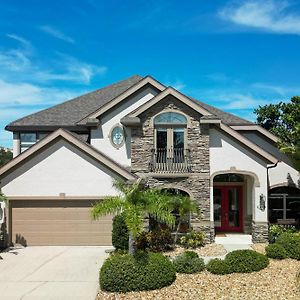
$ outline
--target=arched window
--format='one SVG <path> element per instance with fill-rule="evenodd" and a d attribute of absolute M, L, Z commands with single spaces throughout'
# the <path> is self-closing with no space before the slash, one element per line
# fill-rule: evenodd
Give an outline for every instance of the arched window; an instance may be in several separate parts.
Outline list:
<path fill-rule="evenodd" d="M 156 116 L 154 120 L 154 124 L 156 125 L 163 124 L 187 124 L 187 119 L 184 115 L 174 112 L 165 112 L 167 113 L 162 113 Z"/>

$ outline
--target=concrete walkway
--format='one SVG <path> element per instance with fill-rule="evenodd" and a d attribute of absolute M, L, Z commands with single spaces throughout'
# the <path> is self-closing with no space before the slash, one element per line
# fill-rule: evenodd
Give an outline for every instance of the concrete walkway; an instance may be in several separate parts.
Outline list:
<path fill-rule="evenodd" d="M 86 247 L 75 246 L 69 247 L 61 246 L 30 247 L 18 249 L 13 249 L 8 252 L 1 253 L 3 260 L 0 260 L 0 300 L 30 299 L 33 300 L 38 299 L 49 300 L 70 299 L 91 300 L 95 299 L 99 286 L 98 280 L 99 276 L 99 270 L 103 262 L 108 255 L 104 252 L 109 247 Z"/>
<path fill-rule="evenodd" d="M 251 235 L 241 234 L 236 234 L 232 233 L 228 234 L 227 233 L 223 235 L 225 236 L 216 236 L 215 241 L 216 244 L 222 244 L 227 252 L 227 253 L 235 250 L 250 249 L 251 249 L 252 241 L 252 237 Z M 221 256 L 203 257 L 205 263 L 214 258 L 217 258 L 224 259 L 226 255 Z"/>

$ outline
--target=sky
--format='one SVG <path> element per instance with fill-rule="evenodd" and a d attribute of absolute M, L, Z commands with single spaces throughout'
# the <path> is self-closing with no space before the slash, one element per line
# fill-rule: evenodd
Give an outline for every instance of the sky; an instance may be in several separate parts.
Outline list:
<path fill-rule="evenodd" d="M 289 100 L 291 96 L 300 95 L 300 0 L 250 0 L 246 1 L 216 0 L 164 1 L 140 0 L 134 1 L 58 0 L 0 0 L 0 145 L 12 148 L 12 134 L 4 130 L 5 125 L 16 119 L 136 74 L 152 76 L 164 84 L 173 86 L 183 93 L 249 120 L 255 121 L 254 109 L 261 105 Z"/>

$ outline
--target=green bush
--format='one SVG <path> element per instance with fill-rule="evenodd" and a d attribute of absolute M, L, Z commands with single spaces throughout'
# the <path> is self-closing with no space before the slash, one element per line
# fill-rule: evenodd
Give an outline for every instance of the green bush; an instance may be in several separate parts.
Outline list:
<path fill-rule="evenodd" d="M 231 273 L 231 272 L 228 265 L 225 260 L 214 258 L 216 259 L 212 259 L 207 263 L 206 268 L 208 271 L 214 274 L 223 275 Z"/>
<path fill-rule="evenodd" d="M 287 254 L 287 257 L 298 260 L 300 260 L 300 235 L 292 233 L 283 233 L 277 238 L 276 243 L 282 246 L 285 250 Z"/>
<path fill-rule="evenodd" d="M 283 259 L 287 258 L 287 253 L 283 246 L 277 243 L 273 244 L 271 244 L 266 247 L 266 253 L 267 257 L 275 259 Z"/>
<path fill-rule="evenodd" d="M 168 258 L 159 253 L 155 253 L 138 251 L 135 255 L 126 254 L 120 255 L 112 255 L 105 261 L 100 271 L 100 286 L 102 290 L 113 292 L 121 292 L 138 291 L 158 289 L 171 284 L 176 280 L 176 272 L 174 266 Z"/>
<path fill-rule="evenodd" d="M 196 258 L 200 257 L 199 256 L 196 252 L 187 250 L 187 251 L 184 252 L 184 255 L 189 258 L 191 259 Z"/>
<path fill-rule="evenodd" d="M 255 251 L 251 250 L 236 250 L 231 252 L 226 255 L 225 260 L 229 267 L 230 271 L 230 272 L 241 273 L 249 273 L 251 272 L 258 271 L 267 267 L 269 263 L 269 262 L 268 258 L 264 255 Z"/>
<path fill-rule="evenodd" d="M 116 215 L 113 220 L 112 239 L 112 243 L 114 247 L 118 250 L 128 250 L 129 233 L 123 216 L 122 214 L 120 215 Z"/>
<path fill-rule="evenodd" d="M 189 231 L 185 236 L 181 237 L 180 242 L 183 247 L 188 248 L 195 248 L 204 246 L 204 234 L 203 232 L 193 231 Z"/>
<path fill-rule="evenodd" d="M 269 227 L 269 243 L 275 243 L 277 238 L 282 234 L 285 233 L 293 233 L 297 231 L 295 227 L 291 225 L 285 225 L 271 224 Z"/>
<path fill-rule="evenodd" d="M 139 235 L 135 242 L 135 246 L 136 250 L 141 250 L 143 251 L 148 250 L 154 252 L 159 252 L 171 250 L 174 248 L 174 240 L 169 229 L 164 229 L 166 230 L 162 230 L 151 232 L 144 232 Z"/>
<path fill-rule="evenodd" d="M 205 268 L 204 260 L 201 258 L 199 258 L 197 253 L 191 251 L 187 251 L 182 254 L 176 257 L 173 262 L 176 272 L 190 274 L 200 272 L 204 270 Z"/>
<path fill-rule="evenodd" d="M 217 274 L 242 273 L 248 273 L 261 270 L 267 267 L 269 263 L 268 258 L 264 255 L 256 252 L 252 250 L 236 250 L 227 254 L 224 260 L 214 259 L 209 262 L 206 267 L 209 272 Z"/>

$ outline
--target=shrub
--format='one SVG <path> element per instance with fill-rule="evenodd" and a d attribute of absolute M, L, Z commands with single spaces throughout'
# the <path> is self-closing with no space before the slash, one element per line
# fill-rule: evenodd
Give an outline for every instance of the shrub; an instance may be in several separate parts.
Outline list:
<path fill-rule="evenodd" d="M 188 250 L 184 252 L 184 255 L 189 258 L 193 259 L 194 258 L 198 258 L 199 256 L 196 252 L 192 251 L 188 251 Z"/>
<path fill-rule="evenodd" d="M 128 250 L 129 233 L 123 216 L 122 214 L 120 215 L 116 215 L 113 220 L 112 239 L 112 243 L 114 247 L 118 250 Z"/>
<path fill-rule="evenodd" d="M 195 248 L 204 246 L 204 234 L 203 232 L 191 231 L 190 232 L 185 235 L 186 236 L 181 237 L 180 242 L 185 248 Z"/>
<path fill-rule="evenodd" d="M 282 234 L 285 233 L 292 233 L 296 232 L 296 228 L 294 226 L 290 225 L 283 225 L 272 224 L 269 228 L 269 243 L 275 243 L 277 238 Z"/>
<path fill-rule="evenodd" d="M 300 237 L 298 234 L 288 233 L 283 233 L 277 238 L 276 243 L 282 246 L 285 250 L 287 254 L 287 257 L 298 260 L 300 260 Z"/>
<path fill-rule="evenodd" d="M 176 272 L 190 274 L 200 272 L 204 270 L 205 268 L 204 260 L 201 258 L 199 258 L 197 253 L 191 251 L 187 251 L 182 254 L 176 257 L 173 262 Z"/>
<path fill-rule="evenodd" d="M 157 252 L 166 251 L 170 250 L 174 248 L 174 240 L 169 229 L 164 229 L 166 230 L 162 230 L 151 232 L 143 232 L 143 233 L 139 235 L 135 242 L 135 248 L 138 250 L 149 250 L 153 252 Z"/>
<path fill-rule="evenodd" d="M 287 253 L 283 246 L 277 243 L 273 244 L 271 244 L 266 247 L 266 253 L 267 257 L 275 259 L 283 259 L 287 258 Z"/>
<path fill-rule="evenodd" d="M 269 263 L 269 262 L 268 258 L 264 255 L 255 251 L 251 250 L 236 250 L 227 254 L 225 258 L 225 262 L 229 265 L 230 272 L 243 273 L 249 273 L 251 272 L 258 271 L 267 267 Z"/>
<path fill-rule="evenodd" d="M 122 292 L 137 291 L 158 289 L 173 283 L 176 278 L 176 272 L 174 267 L 170 260 L 161 254 L 159 253 L 155 253 L 138 251 L 135 255 L 126 254 L 120 255 L 112 255 L 105 261 L 100 271 L 100 285 L 101 289 L 111 292 Z"/>
<path fill-rule="evenodd" d="M 214 258 L 216 259 L 211 259 L 206 266 L 206 269 L 210 272 L 214 274 L 223 275 L 231 273 L 231 272 L 228 265 L 225 260 Z"/>

